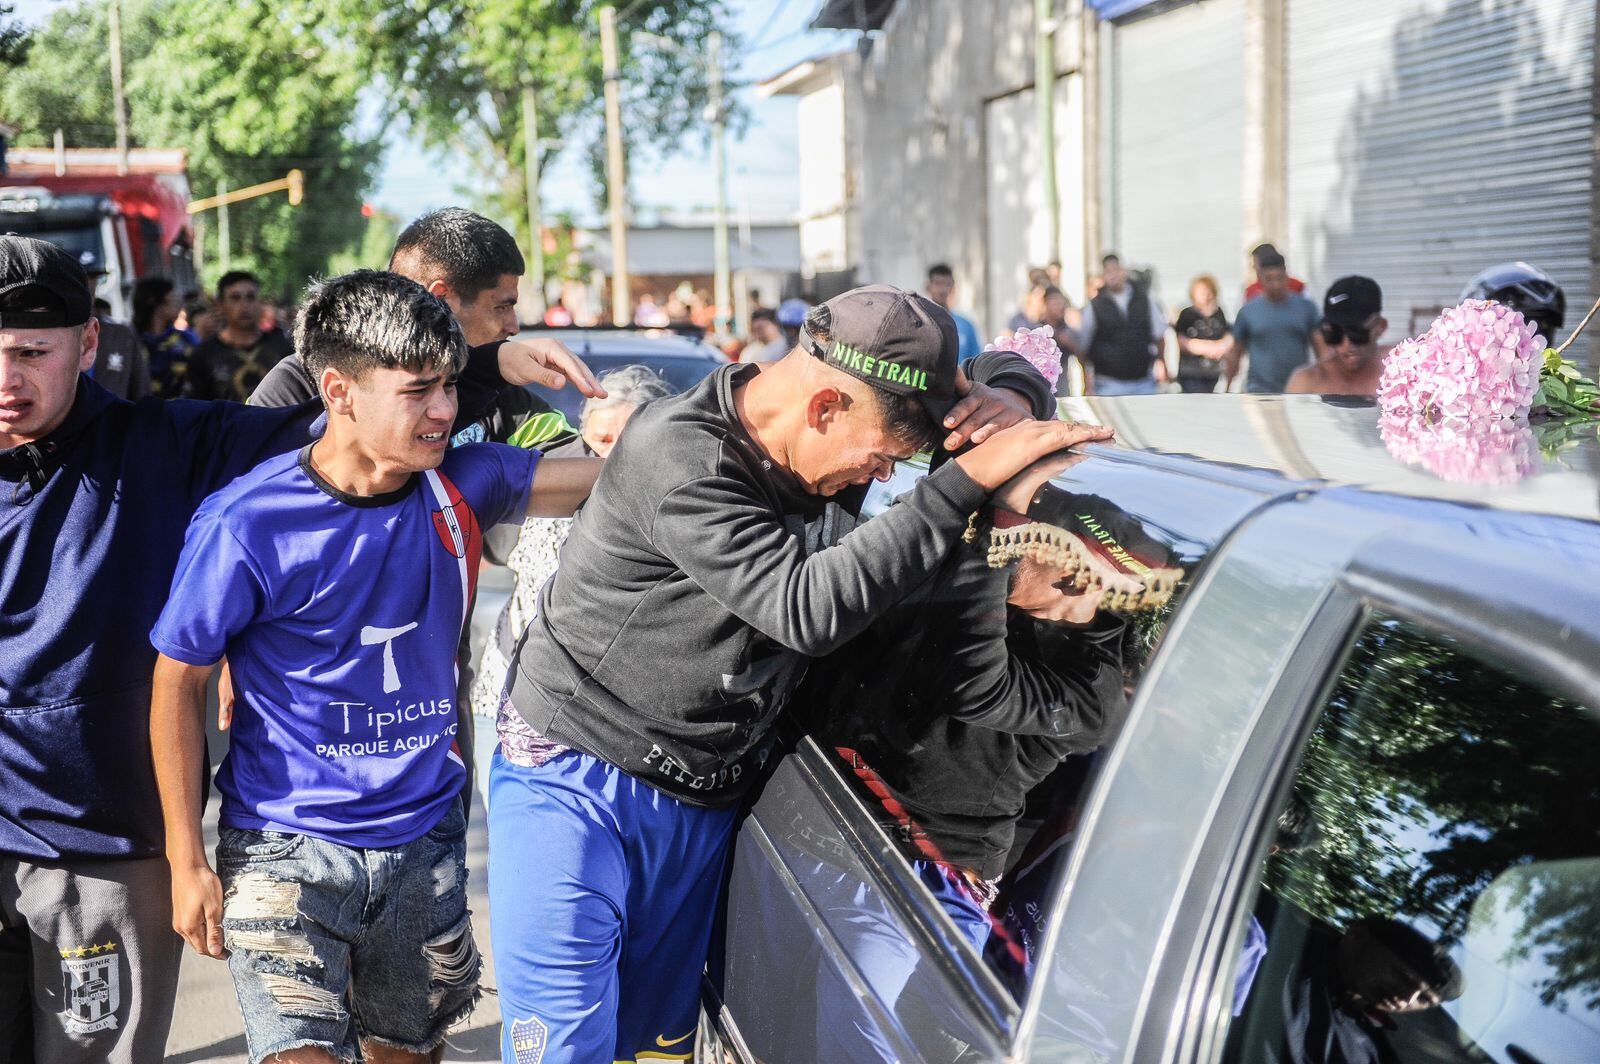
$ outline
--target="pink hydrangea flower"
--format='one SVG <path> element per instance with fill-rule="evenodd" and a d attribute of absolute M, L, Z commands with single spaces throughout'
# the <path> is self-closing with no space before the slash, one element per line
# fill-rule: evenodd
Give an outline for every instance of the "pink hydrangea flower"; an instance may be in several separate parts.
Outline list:
<path fill-rule="evenodd" d="M 1508 420 L 1466 421 L 1452 418 L 1431 423 L 1404 413 L 1386 412 L 1379 419 L 1380 434 L 1389 452 L 1402 462 L 1421 467 L 1449 482 L 1501 485 L 1515 483 L 1538 469 L 1540 453 L 1536 436 L 1526 424 Z"/>
<path fill-rule="evenodd" d="M 1040 372 L 1054 390 L 1062 371 L 1061 351 L 1055 340 L 1053 330 L 1046 325 L 1035 328 L 1019 330 L 1011 335 L 998 337 L 986 347 L 986 351 L 1007 351 L 1021 355 Z"/>
<path fill-rule="evenodd" d="M 1386 356 L 1378 385 L 1378 400 L 1385 413 L 1434 421 L 1452 418 L 1472 422 L 1526 418 L 1538 383 L 1546 341 L 1520 312 L 1497 302 L 1470 300 L 1443 312 L 1424 335 L 1404 341 Z"/>

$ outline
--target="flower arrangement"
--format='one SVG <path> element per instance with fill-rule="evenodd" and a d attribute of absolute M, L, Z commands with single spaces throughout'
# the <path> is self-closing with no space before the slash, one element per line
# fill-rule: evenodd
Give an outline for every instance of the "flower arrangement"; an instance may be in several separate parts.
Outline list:
<path fill-rule="evenodd" d="M 1519 312 L 1501 303 L 1470 300 L 1443 312 L 1423 336 L 1402 341 L 1385 359 L 1378 387 L 1378 400 L 1387 416 L 1416 418 L 1429 422 L 1451 419 L 1477 421 L 1526 418 L 1538 386 L 1544 340 Z"/>
<path fill-rule="evenodd" d="M 1062 372 L 1062 358 L 1052 330 L 1048 325 L 1035 328 L 1019 330 L 1011 334 L 998 337 L 985 347 L 985 351 L 1006 351 L 1021 355 L 1040 372 L 1054 390 Z"/>
<path fill-rule="evenodd" d="M 1560 348 L 1547 348 L 1545 338 L 1513 308 L 1493 301 L 1469 300 L 1442 313 L 1422 336 L 1403 341 L 1386 356 L 1378 385 L 1378 400 L 1386 416 L 1411 417 L 1429 422 L 1454 419 L 1471 421 L 1521 419 L 1536 411 L 1555 416 L 1592 416 L 1600 412 L 1600 388 L 1562 355 L 1596 313 L 1594 308 Z"/>
<path fill-rule="evenodd" d="M 1562 354 L 1600 309 L 1599 301 L 1560 348 L 1552 349 L 1520 312 L 1497 302 L 1470 300 L 1443 312 L 1422 336 L 1405 340 L 1386 356 L 1379 381 L 1380 433 L 1387 449 L 1404 463 L 1421 466 L 1448 481 L 1494 484 L 1510 484 L 1534 472 L 1540 455 L 1540 439 L 1525 421 L 1532 411 L 1557 418 L 1591 418 L 1600 413 L 1600 388 Z"/>

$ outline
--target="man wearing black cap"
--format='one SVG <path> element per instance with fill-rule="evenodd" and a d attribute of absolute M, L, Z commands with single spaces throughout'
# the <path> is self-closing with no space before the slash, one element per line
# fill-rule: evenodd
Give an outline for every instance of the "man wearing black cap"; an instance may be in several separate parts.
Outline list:
<path fill-rule="evenodd" d="M 1315 364 L 1298 369 L 1289 379 L 1284 392 L 1375 397 L 1383 362 L 1378 352 L 1378 341 L 1388 324 L 1382 313 L 1382 299 L 1380 286 L 1370 278 L 1352 275 L 1338 279 L 1329 289 L 1325 297 L 1319 330 L 1326 355 Z"/>
<path fill-rule="evenodd" d="M 845 292 L 810 312 L 798 347 L 776 364 L 728 366 L 686 393 L 647 404 L 630 420 L 576 525 L 516 657 L 500 719 L 501 748 L 491 769 L 492 929 L 508 1062 L 540 1054 L 546 1064 L 687 1053 L 698 1013 L 698 988 L 738 802 L 758 777 L 774 743 L 774 725 L 809 662 L 859 633 L 940 564 L 987 495 L 1037 458 L 1110 431 L 1056 422 L 1027 422 L 994 433 L 929 476 L 888 511 L 852 532 L 866 485 L 888 477 L 895 463 L 933 445 L 962 414 L 957 333 L 948 312 L 928 299 L 886 285 Z"/>
<path fill-rule="evenodd" d="M 147 637 L 164 604 L 190 519 L 201 500 L 265 457 L 306 445 L 320 404 L 276 410 L 151 397 L 134 404 L 114 397 L 84 373 L 94 363 L 99 335 L 87 280 L 74 257 L 44 241 L 5 234 L 0 245 L 0 781 L 0 1057 L 85 1064 L 159 1061 L 168 1037 L 182 941 L 173 933 L 169 879 L 149 738 L 150 689 L 156 654 Z"/>

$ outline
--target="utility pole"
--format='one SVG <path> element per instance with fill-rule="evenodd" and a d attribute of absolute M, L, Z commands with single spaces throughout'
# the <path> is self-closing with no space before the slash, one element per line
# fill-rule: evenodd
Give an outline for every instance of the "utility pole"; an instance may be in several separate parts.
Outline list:
<path fill-rule="evenodd" d="M 289 206 L 298 206 L 303 202 L 305 187 L 304 171 L 291 168 L 284 177 L 230 191 L 225 180 L 219 181 L 215 196 L 190 201 L 186 212 L 195 219 L 194 251 L 195 269 L 199 274 L 203 253 L 203 213 L 212 210 L 218 211 L 219 262 L 222 273 L 227 273 L 230 267 L 230 249 L 229 208 L 232 203 L 241 202 L 277 192 L 286 192 Z"/>
<path fill-rule="evenodd" d="M 714 239 L 714 300 L 716 305 L 715 328 L 718 333 L 726 334 L 729 329 L 729 311 L 733 307 L 729 274 L 730 265 L 727 214 L 725 127 L 722 90 L 721 33 L 713 30 L 708 36 L 709 94 L 712 117 L 715 182 Z"/>
<path fill-rule="evenodd" d="M 1038 134 L 1041 147 L 1041 173 L 1048 226 L 1047 261 L 1060 261 L 1060 205 L 1055 162 L 1054 91 L 1055 81 L 1053 0 L 1035 0 L 1035 17 L 1036 23 L 1034 88 L 1036 95 Z"/>
<path fill-rule="evenodd" d="M 220 273 L 227 273 L 230 269 L 230 235 L 229 204 L 227 184 L 225 180 L 218 182 L 217 198 L 219 198 L 218 213 L 219 261 Z"/>
<path fill-rule="evenodd" d="M 126 176 L 129 172 L 129 151 L 127 114 L 124 93 L 122 59 L 121 0 L 110 0 L 108 21 L 109 35 L 110 67 L 112 83 L 116 133 L 116 145 L 118 154 L 117 173 Z"/>
<path fill-rule="evenodd" d="M 604 81 L 607 148 L 607 174 L 612 252 L 612 293 L 613 323 L 619 326 L 629 324 L 632 316 L 627 254 L 626 183 L 621 125 L 620 94 L 620 68 L 616 30 L 616 10 L 608 5 L 599 10 Z"/>
<path fill-rule="evenodd" d="M 531 249 L 531 307 L 534 319 L 530 324 L 538 325 L 543 322 L 546 305 L 546 290 L 545 265 L 542 236 L 542 211 L 539 186 L 540 178 L 538 150 L 539 143 L 535 92 L 532 84 L 524 83 L 522 90 L 522 108 L 525 160 L 526 198 L 532 244 Z"/>
<path fill-rule="evenodd" d="M 1084 5 L 1080 18 L 1080 53 L 1083 157 L 1082 163 L 1083 197 L 1084 278 L 1086 294 L 1088 275 L 1094 272 L 1104 245 L 1102 237 L 1101 168 L 1100 150 L 1101 136 L 1101 77 L 1102 73 L 1099 18 L 1088 5 Z"/>

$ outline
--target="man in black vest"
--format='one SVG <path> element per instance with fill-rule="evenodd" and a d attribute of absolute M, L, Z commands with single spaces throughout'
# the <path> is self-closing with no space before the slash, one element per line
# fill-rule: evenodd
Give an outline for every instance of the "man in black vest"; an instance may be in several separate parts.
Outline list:
<path fill-rule="evenodd" d="M 1085 391 L 1104 396 L 1151 394 L 1168 378 L 1162 352 L 1167 323 L 1161 310 L 1145 288 L 1131 281 L 1117 254 L 1107 254 L 1102 261 L 1103 288 L 1084 308 L 1082 319 L 1082 342 L 1089 372 Z"/>

